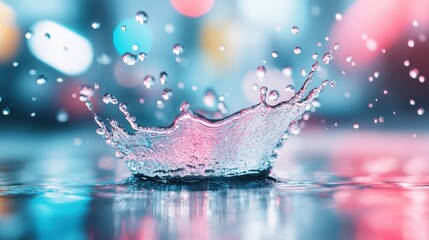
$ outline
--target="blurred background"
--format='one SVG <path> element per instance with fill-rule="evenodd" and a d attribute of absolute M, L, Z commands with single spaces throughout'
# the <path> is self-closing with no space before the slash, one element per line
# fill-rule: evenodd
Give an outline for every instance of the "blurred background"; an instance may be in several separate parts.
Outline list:
<path fill-rule="evenodd" d="M 428 119 L 429 103 L 429 2 L 425 0 L 401 0 L 379 1 L 364 0 L 306 1 L 278 0 L 176 0 L 166 1 L 2 0 L 0 6 L 0 239 L 54 238 L 59 235 L 66 239 L 197 238 L 201 239 L 269 237 L 287 236 L 294 239 L 340 239 L 352 235 L 357 239 L 428 239 L 428 215 L 429 151 Z M 116 105 L 103 103 L 103 94 L 110 93 L 127 106 L 142 126 L 168 126 L 179 113 L 179 105 L 188 100 L 192 110 L 214 118 L 221 118 L 258 103 L 260 85 L 279 92 L 279 100 L 268 100 L 272 105 L 291 97 L 288 85 L 300 88 L 315 61 L 320 63 L 311 86 L 315 87 L 325 80 L 332 82 L 320 96 L 321 107 L 310 117 L 300 135 L 292 137 L 281 151 L 273 171 L 284 183 L 253 182 L 190 186 L 173 186 L 145 183 L 121 183 L 130 175 L 123 162 L 115 158 L 114 152 L 95 131 L 93 115 L 79 99 L 80 86 L 85 85 L 95 88 L 94 110 L 105 119 L 115 119 L 127 127 L 126 121 Z M 267 68 L 265 82 L 259 81 L 255 70 L 260 66 Z M 324 64 L 321 57 L 330 51 L 335 56 L 331 64 Z"/>

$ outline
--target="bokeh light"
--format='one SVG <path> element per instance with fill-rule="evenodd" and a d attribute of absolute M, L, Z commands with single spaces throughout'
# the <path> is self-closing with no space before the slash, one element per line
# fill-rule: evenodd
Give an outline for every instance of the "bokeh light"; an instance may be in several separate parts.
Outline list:
<path fill-rule="evenodd" d="M 186 16 L 191 17 L 198 17 L 203 15 L 210 11 L 214 2 L 214 0 L 171 0 L 171 2 L 174 8 L 180 13 Z"/>
<path fill-rule="evenodd" d="M 119 54 L 132 53 L 136 54 L 140 52 L 149 53 L 152 46 L 153 34 L 151 28 L 146 24 L 141 24 L 137 22 L 134 18 L 130 18 L 119 23 L 116 27 L 113 33 L 113 43 L 116 50 Z"/>
<path fill-rule="evenodd" d="M 92 62 L 93 58 L 93 52 L 92 47 L 88 40 L 78 34 L 59 24 L 51 21 L 46 20 L 44 21 L 40 21 L 34 24 L 31 28 L 32 33 L 30 38 L 27 41 L 30 52 L 37 58 L 48 65 L 65 74 L 72 75 L 76 75 L 82 73 L 88 69 Z"/>

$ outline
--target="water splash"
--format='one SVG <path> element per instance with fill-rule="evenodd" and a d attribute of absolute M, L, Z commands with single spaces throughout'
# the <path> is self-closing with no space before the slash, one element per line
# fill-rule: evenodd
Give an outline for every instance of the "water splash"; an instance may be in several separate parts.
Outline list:
<path fill-rule="evenodd" d="M 119 108 L 135 132 L 131 133 L 121 126 L 114 120 L 109 120 L 110 130 L 100 117 L 94 112 L 89 94 L 86 98 L 80 98 L 94 115 L 95 121 L 99 127 L 96 132 L 103 136 L 108 144 L 117 149 L 117 156 L 123 158 L 132 174 L 145 178 L 150 178 L 162 180 L 187 180 L 191 181 L 201 179 L 261 174 L 269 172 L 284 141 L 291 135 L 299 133 L 301 126 L 299 122 L 305 112 L 312 110 L 319 105 L 315 100 L 329 82 L 325 81 L 319 86 L 313 89 L 305 96 L 318 62 L 316 62 L 303 85 L 291 99 L 280 103 L 274 106 L 268 105 L 266 101 L 268 93 L 266 86 L 260 87 L 260 103 L 219 120 L 211 120 L 204 116 L 192 112 L 188 102 L 183 102 L 180 107 L 181 112 L 169 127 L 144 127 L 137 124 L 135 117 L 130 114 L 125 103 L 120 103 Z M 106 103 L 112 103 L 112 99 L 116 99 L 110 94 L 106 94 L 102 100 Z M 81 90 L 80 95 L 90 92 L 86 87 Z"/>

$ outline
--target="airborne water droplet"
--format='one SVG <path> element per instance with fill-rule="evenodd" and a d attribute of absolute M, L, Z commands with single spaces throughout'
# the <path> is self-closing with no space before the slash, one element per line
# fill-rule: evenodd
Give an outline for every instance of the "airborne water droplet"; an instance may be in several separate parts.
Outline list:
<path fill-rule="evenodd" d="M 346 58 L 346 62 L 349 62 L 349 64 L 352 60 L 353 59 L 352 56 L 347 56 Z"/>
<path fill-rule="evenodd" d="M 354 123 L 353 128 L 355 129 L 359 129 L 359 127 L 360 127 L 358 123 Z"/>
<path fill-rule="evenodd" d="M 161 84 L 162 85 L 166 84 L 168 80 L 168 74 L 166 72 L 162 71 L 159 76 L 159 80 Z"/>
<path fill-rule="evenodd" d="M 155 78 L 151 75 L 147 75 L 144 79 L 143 81 L 143 85 L 148 89 L 152 87 L 153 86 L 155 82 Z"/>
<path fill-rule="evenodd" d="M 125 53 L 122 57 L 123 62 L 128 65 L 130 66 L 135 65 L 137 59 L 136 56 L 130 53 Z"/>
<path fill-rule="evenodd" d="M 413 48 L 415 45 L 415 41 L 412 39 L 410 39 L 410 41 L 409 39 L 407 43 L 410 48 Z"/>
<path fill-rule="evenodd" d="M 338 50 L 340 46 L 340 44 L 339 43 L 335 43 L 333 48 L 334 50 Z"/>
<path fill-rule="evenodd" d="M 137 22 L 141 24 L 144 24 L 148 22 L 149 18 L 147 14 L 145 13 L 147 12 L 142 11 L 138 11 L 135 16 L 136 23 Z"/>
<path fill-rule="evenodd" d="M 44 37 L 45 36 L 46 37 L 44 38 L 51 39 L 51 35 L 49 33 L 45 33 Z"/>
<path fill-rule="evenodd" d="M 336 13 L 335 15 L 335 19 L 338 21 L 341 21 L 342 19 L 342 15 L 340 13 Z"/>
<path fill-rule="evenodd" d="M 414 99 L 410 99 L 409 101 L 410 105 L 415 105 L 415 100 Z"/>
<path fill-rule="evenodd" d="M 167 88 L 165 89 L 164 89 L 162 93 L 162 98 L 165 100 L 169 100 L 172 96 L 173 98 L 173 93 L 171 89 Z"/>
<path fill-rule="evenodd" d="M 37 84 L 41 85 L 46 83 L 48 78 L 47 77 L 46 75 L 42 74 L 40 75 L 38 75 L 38 77 L 36 79 Z"/>
<path fill-rule="evenodd" d="M 299 47 L 295 47 L 294 49 L 294 53 L 297 55 L 301 53 L 302 51 L 303 50 Z"/>
<path fill-rule="evenodd" d="M 424 114 L 424 109 L 423 108 L 419 108 L 418 110 L 417 108 L 417 114 L 421 116 L 422 115 Z"/>
<path fill-rule="evenodd" d="M 277 58 L 278 57 L 278 53 L 276 51 L 272 51 L 272 54 L 271 54 L 273 58 Z"/>
<path fill-rule="evenodd" d="M 332 62 L 334 57 L 333 56 L 331 53 L 325 53 L 323 56 L 322 61 L 326 64 L 330 64 Z"/>
<path fill-rule="evenodd" d="M 295 26 L 292 26 L 291 31 L 293 34 L 297 34 L 299 31 L 299 27 Z"/>
<path fill-rule="evenodd" d="M 263 66 L 259 66 L 258 68 L 257 66 L 256 73 L 257 77 L 260 78 L 264 78 L 266 73 L 266 68 Z"/>
<path fill-rule="evenodd" d="M 182 45 L 180 44 L 175 44 L 173 47 L 172 51 L 174 55 L 178 56 L 182 54 L 184 51 L 184 49 Z"/>
<path fill-rule="evenodd" d="M 141 61 L 143 61 L 147 58 L 147 54 L 143 52 L 140 52 L 138 55 L 138 59 Z"/>
<path fill-rule="evenodd" d="M 317 53 L 313 53 L 312 57 L 315 61 L 317 59 L 318 55 Z"/>

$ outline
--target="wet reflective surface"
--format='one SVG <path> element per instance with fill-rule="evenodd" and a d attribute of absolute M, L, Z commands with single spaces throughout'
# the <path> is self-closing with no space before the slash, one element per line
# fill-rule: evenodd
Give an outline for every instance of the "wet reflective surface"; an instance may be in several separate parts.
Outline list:
<path fill-rule="evenodd" d="M 62 135 L 46 134 L 43 140 L 37 140 L 37 135 L 28 133 L 20 135 L 4 133 L 0 141 L 2 148 L 0 159 L 0 239 L 331 239 L 429 239 L 429 156 L 428 151 L 429 138 L 424 133 L 415 138 L 405 133 L 340 132 L 328 134 L 322 131 L 305 129 L 304 133 L 287 141 L 273 170 L 274 178 L 243 179 L 230 181 L 212 181 L 188 184 L 165 184 L 147 181 L 138 181 L 131 177 L 125 165 L 114 157 L 113 151 L 94 135 L 72 132 Z M 11 146 L 22 151 L 11 151 Z"/>

